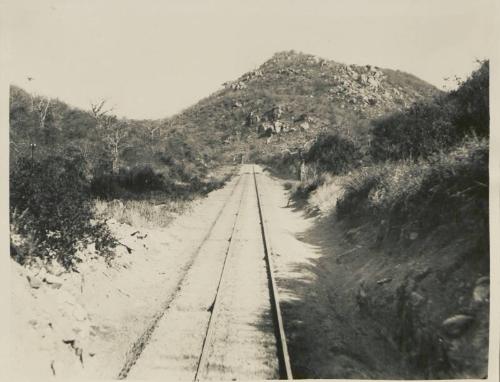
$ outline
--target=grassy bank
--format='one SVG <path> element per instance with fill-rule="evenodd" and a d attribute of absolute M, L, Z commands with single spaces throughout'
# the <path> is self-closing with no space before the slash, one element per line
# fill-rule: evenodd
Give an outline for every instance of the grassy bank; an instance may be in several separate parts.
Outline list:
<path fill-rule="evenodd" d="M 457 89 L 434 99 L 414 104 L 405 110 L 374 121 L 369 139 L 352 141 L 349 137 L 320 136 L 298 159 L 302 162 L 301 180 L 287 185 L 296 204 L 320 216 L 316 236 L 321 237 L 315 245 L 324 246 L 326 236 L 330 237 L 331 244 L 327 251 L 330 255 L 318 260 L 319 283 L 337 291 L 336 304 L 344 308 L 331 313 L 347 336 L 358 337 L 362 335 L 353 327 L 364 327 L 368 345 L 376 340 L 389 353 L 396 354 L 402 364 L 390 370 L 398 377 L 443 378 L 458 378 L 485 377 L 487 369 L 489 289 L 489 63 L 484 61 L 468 79 L 460 81 Z M 357 354 L 356 360 L 372 377 L 384 377 L 368 349 L 358 349 L 345 342 L 337 350 L 343 354 Z M 288 158 L 277 162 L 276 171 L 299 165 Z M 312 372 L 305 364 L 300 373 L 310 377 Z M 345 326 L 341 320 L 346 320 L 356 324 Z M 337 377 L 352 377 L 357 375 L 348 373 Z"/>

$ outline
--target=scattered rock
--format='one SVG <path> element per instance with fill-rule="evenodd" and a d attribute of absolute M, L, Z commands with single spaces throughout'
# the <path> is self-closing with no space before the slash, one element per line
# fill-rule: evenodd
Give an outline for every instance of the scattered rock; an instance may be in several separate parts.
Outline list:
<path fill-rule="evenodd" d="M 372 88 L 378 88 L 380 85 L 379 81 L 373 77 L 369 77 L 367 81 L 368 86 L 370 86 Z"/>
<path fill-rule="evenodd" d="M 31 275 L 27 275 L 27 278 L 31 288 L 36 289 L 40 288 L 42 284 L 42 282 L 38 277 Z"/>
<path fill-rule="evenodd" d="M 274 131 L 274 126 L 272 123 L 268 122 L 264 122 L 259 126 L 258 133 L 264 136 L 271 136 L 271 135 Z"/>
<path fill-rule="evenodd" d="M 254 111 L 251 111 L 247 116 L 246 122 L 247 126 L 252 126 L 257 124 L 260 122 L 260 118 L 258 114 Z"/>
<path fill-rule="evenodd" d="M 378 286 L 379 285 L 382 285 L 388 283 L 392 281 L 392 278 L 384 278 L 382 279 L 377 281 Z"/>
<path fill-rule="evenodd" d="M 474 320 L 475 319 L 471 316 L 463 314 L 459 314 L 448 318 L 442 323 L 442 327 L 447 334 L 452 337 L 456 337 L 460 335 L 471 325 Z"/>
<path fill-rule="evenodd" d="M 413 306 L 415 307 L 421 304 L 425 299 L 425 297 L 418 293 L 414 291 L 410 293 L 410 301 L 412 305 Z"/>
<path fill-rule="evenodd" d="M 276 120 L 280 119 L 283 113 L 283 108 L 279 105 L 277 105 L 272 108 L 265 113 L 265 117 L 271 122 L 278 121 Z"/>
<path fill-rule="evenodd" d="M 288 126 L 287 124 L 283 122 L 278 120 L 273 123 L 273 132 L 276 132 L 274 133 L 279 134 L 283 132 L 287 132 L 288 130 Z"/>
<path fill-rule="evenodd" d="M 47 274 L 44 278 L 43 281 L 50 285 L 52 288 L 59 289 L 62 285 L 63 283 L 61 278 L 57 276 L 51 274 Z"/>
<path fill-rule="evenodd" d="M 47 272 L 53 275 L 59 276 L 66 272 L 65 268 L 57 261 L 50 261 L 46 266 L 46 268 Z"/>
<path fill-rule="evenodd" d="M 473 301 L 476 302 L 482 303 L 489 302 L 490 291 L 489 284 L 480 284 L 475 287 L 473 291 Z"/>
<path fill-rule="evenodd" d="M 359 77 L 359 82 L 364 85 L 368 85 L 368 76 L 365 74 L 361 74 Z"/>
<path fill-rule="evenodd" d="M 34 273 L 36 276 L 38 278 L 43 281 L 43 280 L 47 274 L 48 273 L 46 268 L 45 265 L 42 265 L 41 268 L 38 269 L 34 271 Z"/>
<path fill-rule="evenodd" d="M 490 292 L 490 280 L 489 276 L 482 276 L 476 280 L 475 286 L 473 290 L 472 296 L 473 302 L 478 303 L 487 303 L 489 302 Z"/>
<path fill-rule="evenodd" d="M 63 344 L 64 343 L 70 346 L 72 350 L 74 350 L 75 355 L 79 358 L 80 361 L 83 365 L 83 349 L 79 341 L 72 339 L 70 340 L 63 340 Z"/>
<path fill-rule="evenodd" d="M 239 82 L 237 83 L 232 85 L 232 89 L 235 90 L 239 90 L 246 89 L 247 85 L 243 82 Z"/>
<path fill-rule="evenodd" d="M 482 276 L 484 277 L 480 277 L 476 282 L 476 285 L 487 284 L 491 283 L 490 282 L 490 277 L 488 276 Z"/>
<path fill-rule="evenodd" d="M 302 122 L 299 126 L 303 131 L 306 131 L 310 129 L 310 126 L 308 122 L 306 121 Z"/>
<path fill-rule="evenodd" d="M 358 289 L 356 296 L 356 301 L 360 310 L 364 310 L 367 306 L 367 293 L 366 291 L 364 282 L 361 282 Z"/>
<path fill-rule="evenodd" d="M 430 274 L 431 270 L 429 267 L 427 267 L 422 270 L 418 272 L 417 273 L 414 278 L 416 282 L 417 281 L 418 282 L 422 280 Z"/>

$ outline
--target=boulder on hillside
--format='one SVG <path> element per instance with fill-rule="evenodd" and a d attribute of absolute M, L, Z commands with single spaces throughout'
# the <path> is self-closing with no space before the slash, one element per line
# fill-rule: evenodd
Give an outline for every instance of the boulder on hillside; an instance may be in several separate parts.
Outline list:
<path fill-rule="evenodd" d="M 237 81 L 239 82 L 234 82 L 230 84 L 230 88 L 233 90 L 241 90 L 246 88 L 248 86 L 242 81 Z"/>
<path fill-rule="evenodd" d="M 252 126 L 256 125 L 260 122 L 260 118 L 258 114 L 254 111 L 251 111 L 247 116 L 246 121 L 246 125 L 248 126 Z"/>
<path fill-rule="evenodd" d="M 278 134 L 282 133 L 287 132 L 289 131 L 289 127 L 287 123 L 278 120 L 273 123 L 274 129 L 274 133 Z"/>
<path fill-rule="evenodd" d="M 374 77 L 369 77 L 368 80 L 368 86 L 372 88 L 378 88 L 380 86 L 380 82 Z"/>
<path fill-rule="evenodd" d="M 263 72 L 260 70 L 256 69 L 247 73 L 241 77 L 242 81 L 248 81 L 254 78 L 263 77 Z"/>
<path fill-rule="evenodd" d="M 306 131 L 310 129 L 310 126 L 308 122 L 306 121 L 299 123 L 299 125 L 300 129 L 304 131 Z"/>
<path fill-rule="evenodd" d="M 450 336 L 455 337 L 460 335 L 473 323 L 474 319 L 473 317 L 465 314 L 457 314 L 443 321 L 442 327 L 446 333 Z"/>
<path fill-rule="evenodd" d="M 259 125 L 257 133 L 261 136 L 265 136 L 268 137 L 272 135 L 274 131 L 274 126 L 272 123 L 265 121 Z"/>
<path fill-rule="evenodd" d="M 283 113 L 283 109 L 282 106 L 278 105 L 276 105 L 271 109 L 264 113 L 264 118 L 271 122 L 278 121 L 276 120 L 280 119 Z"/>
<path fill-rule="evenodd" d="M 477 303 L 478 302 L 480 303 L 489 302 L 490 294 L 490 280 L 488 276 L 482 276 L 484 277 L 480 277 L 476 282 L 476 285 L 473 291 L 473 301 Z"/>
<path fill-rule="evenodd" d="M 364 73 L 359 76 L 359 82 L 363 85 L 368 85 L 368 76 Z"/>

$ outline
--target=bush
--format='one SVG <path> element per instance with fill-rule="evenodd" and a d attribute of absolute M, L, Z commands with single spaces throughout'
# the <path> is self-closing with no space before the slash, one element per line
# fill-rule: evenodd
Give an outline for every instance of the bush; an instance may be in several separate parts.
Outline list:
<path fill-rule="evenodd" d="M 114 240 L 111 236 L 104 222 L 96 220 L 94 216 L 88 184 L 85 179 L 84 170 L 84 162 L 80 159 L 68 159 L 57 156 L 49 156 L 33 164 L 29 158 L 21 158 L 12 168 L 10 174 L 10 199 L 11 223 L 15 232 L 27 237 L 32 237 L 36 248 L 32 251 L 32 255 L 43 258 L 55 259 L 68 269 L 72 267 L 77 260 L 75 255 L 78 250 L 93 242 L 98 250 L 106 255 L 110 254 L 109 250 L 114 244 Z M 27 256 L 17 253 L 16 258 L 21 262 L 28 260 Z"/>
<path fill-rule="evenodd" d="M 314 163 L 320 171 L 325 171 L 337 175 L 345 173 L 358 165 L 362 156 L 358 146 L 352 138 L 338 134 L 330 134 L 320 134 L 305 156 L 305 163 Z"/>
<path fill-rule="evenodd" d="M 148 165 L 135 166 L 131 169 L 120 169 L 119 174 L 106 173 L 94 177 L 91 182 L 91 191 L 94 196 L 107 199 L 123 198 L 132 198 L 137 195 L 154 191 L 172 192 L 174 185 L 166 180 L 163 174 L 157 173 Z"/>
<path fill-rule="evenodd" d="M 442 224 L 459 224 L 469 229 L 477 229 L 479 225 L 488 226 L 488 140 L 473 138 L 466 140 L 449 153 L 438 153 L 426 160 L 399 162 L 380 164 L 359 170 L 351 176 L 344 186 L 344 194 L 337 204 L 339 217 L 343 218 L 354 215 L 370 216 L 379 219 L 386 219 L 396 224 L 417 224 L 421 228 L 430 228 Z"/>
<path fill-rule="evenodd" d="M 479 61 L 480 65 L 479 69 L 473 72 L 467 80 L 461 83 L 458 89 L 451 93 L 450 97 L 458 103 L 458 111 L 454 119 L 454 122 L 463 135 L 472 133 L 481 137 L 487 137 L 489 134 L 489 61 Z"/>
<path fill-rule="evenodd" d="M 180 200 L 165 200 L 152 198 L 148 200 L 127 200 L 123 203 L 109 202 L 101 200 L 96 200 L 95 204 L 95 208 L 98 214 L 104 217 L 114 219 L 118 222 L 138 228 L 165 228 L 171 223 L 175 216 L 184 212 L 189 206 L 188 202 Z"/>
<path fill-rule="evenodd" d="M 148 165 L 143 165 L 128 169 L 120 169 L 119 174 L 114 174 L 108 173 L 95 176 L 91 182 L 91 189 L 92 195 L 98 198 L 108 200 L 115 199 L 146 200 L 153 198 L 188 199 L 192 198 L 195 194 L 205 194 L 215 189 L 222 187 L 229 178 L 228 176 L 223 179 L 210 178 L 202 179 L 198 175 L 194 174 L 189 175 L 186 173 L 184 181 L 173 182 L 163 174 L 155 171 Z"/>
<path fill-rule="evenodd" d="M 428 156 L 437 151 L 450 146 L 458 141 L 460 136 L 453 122 L 453 117 L 456 113 L 457 108 L 455 103 L 448 102 L 446 97 L 432 101 L 417 103 L 407 110 L 375 121 L 373 131 L 373 138 L 370 148 L 370 154 L 374 159 L 379 161 L 388 160 L 415 159 Z"/>
<path fill-rule="evenodd" d="M 371 156 L 377 161 L 426 158 L 437 152 L 451 148 L 458 144 L 468 135 L 472 135 L 480 137 L 488 137 L 489 133 L 489 64 L 486 60 L 466 81 L 461 83 L 457 90 L 436 99 L 417 103 L 405 111 L 399 112 L 375 121 L 373 129 L 373 138 L 370 149 Z"/>
<path fill-rule="evenodd" d="M 344 191 L 341 198 L 337 201 L 337 212 L 340 218 L 351 216 L 361 215 L 367 212 L 367 202 L 368 196 L 372 190 L 379 184 L 384 172 L 384 169 L 382 165 L 375 165 L 368 167 L 363 167 L 354 172 L 347 179 L 343 185 Z"/>

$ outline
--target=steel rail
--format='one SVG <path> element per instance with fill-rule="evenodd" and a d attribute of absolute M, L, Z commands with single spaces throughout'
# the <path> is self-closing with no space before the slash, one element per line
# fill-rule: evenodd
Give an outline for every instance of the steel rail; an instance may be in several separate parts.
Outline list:
<path fill-rule="evenodd" d="M 233 243 L 233 238 L 241 211 L 241 205 L 247 193 L 247 187 L 245 187 L 240 198 L 237 211 L 231 231 L 231 235 L 229 240 L 229 244 L 227 248 L 221 272 L 219 278 L 212 307 L 207 325 L 204 339 L 202 345 L 197 367 L 194 378 L 194 381 L 200 381 L 200 374 L 206 367 L 208 356 L 206 346 L 210 344 L 214 334 L 213 320 L 216 319 L 219 313 L 220 306 L 218 296 L 219 298 L 219 290 L 222 284 L 225 275 L 226 265 L 232 253 Z"/>
<path fill-rule="evenodd" d="M 281 311 L 279 303 L 278 291 L 273 272 L 274 270 L 272 259 L 272 248 L 269 233 L 263 211 L 262 204 L 257 183 L 257 179 L 254 167 L 253 168 L 253 175 L 259 213 L 261 229 L 268 275 L 269 289 L 271 303 L 275 325 L 274 325 L 277 342 L 279 367 L 280 371 L 280 378 L 283 379 L 292 380 L 293 378 L 288 350 Z"/>
<path fill-rule="evenodd" d="M 162 304 L 162 307 L 152 318 L 150 322 L 144 331 L 134 343 L 127 353 L 125 361 L 116 379 L 126 379 L 128 374 L 141 355 L 148 343 L 160 320 L 164 315 L 177 295 L 175 292 Z M 199 254 L 202 248 L 209 238 L 215 226 L 223 212 L 228 205 L 243 177 L 240 175 L 236 181 L 229 195 L 222 205 L 216 216 L 212 222 L 208 230 L 198 246 L 192 253 L 191 257 L 186 267 L 184 268 L 177 284 L 177 290 L 186 277 L 189 270 L 193 265 Z M 246 187 L 243 187 L 240 197 L 239 203 L 241 203 Z"/>

